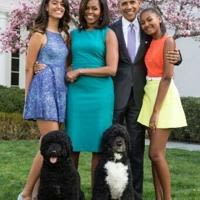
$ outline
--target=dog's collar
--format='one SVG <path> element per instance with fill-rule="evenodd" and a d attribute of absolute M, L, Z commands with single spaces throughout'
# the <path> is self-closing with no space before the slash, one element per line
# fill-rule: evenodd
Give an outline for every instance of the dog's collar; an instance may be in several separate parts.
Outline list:
<path fill-rule="evenodd" d="M 122 157 L 123 156 L 119 153 L 114 153 L 114 159 L 115 163 L 116 161 L 121 159 Z"/>

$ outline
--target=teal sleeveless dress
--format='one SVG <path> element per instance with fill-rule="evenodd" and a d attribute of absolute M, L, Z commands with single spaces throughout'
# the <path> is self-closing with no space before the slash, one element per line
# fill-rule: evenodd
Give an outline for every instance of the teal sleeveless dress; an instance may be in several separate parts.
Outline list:
<path fill-rule="evenodd" d="M 100 144 L 102 137 L 103 132 L 112 125 L 114 102 L 114 91 L 112 78 L 110 76 L 104 77 L 85 76 L 81 76 L 73 83 L 68 83 L 68 91 L 66 125 L 66 131 L 71 139 L 74 152 L 100 152 Z M 82 30 L 77 29 L 71 32 L 71 36 L 72 44 L 71 48 L 72 54 L 72 69 L 85 68 L 99 68 L 106 65 L 106 36 L 109 29 L 108 27 L 102 29 Z"/>

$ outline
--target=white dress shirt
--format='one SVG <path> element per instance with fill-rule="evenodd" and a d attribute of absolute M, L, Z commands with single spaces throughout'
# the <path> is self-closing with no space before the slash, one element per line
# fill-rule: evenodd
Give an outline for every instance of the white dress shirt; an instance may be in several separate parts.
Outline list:
<path fill-rule="evenodd" d="M 122 28 L 125 41 L 127 47 L 128 32 L 129 26 L 129 24 L 134 24 L 134 26 L 136 37 L 136 54 L 137 56 L 138 49 L 140 45 L 140 26 L 137 18 L 134 18 L 136 19 L 132 22 L 129 22 L 128 20 L 123 17 L 122 18 Z"/>

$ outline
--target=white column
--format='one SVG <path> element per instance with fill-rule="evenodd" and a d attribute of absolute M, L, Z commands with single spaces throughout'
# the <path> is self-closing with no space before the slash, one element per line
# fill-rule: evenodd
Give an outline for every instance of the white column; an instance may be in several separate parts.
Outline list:
<path fill-rule="evenodd" d="M 20 54 L 20 58 L 19 69 L 19 86 L 20 88 L 24 88 L 25 86 L 25 64 L 26 54 L 24 53 L 22 54 Z M 28 33 L 25 29 L 21 29 L 20 32 L 22 38 L 25 38 L 28 34 Z"/>
<path fill-rule="evenodd" d="M 4 85 L 5 86 L 10 87 L 10 81 L 11 65 L 11 57 L 10 53 L 4 53 L 0 52 L 0 85 Z M 1 12 L 0 10 L 0 32 L 4 31 L 6 27 L 7 23 L 7 13 L 5 12 Z"/>
<path fill-rule="evenodd" d="M 21 88 L 25 88 L 25 57 L 26 57 L 25 53 L 21 54 L 20 53 L 20 57 L 19 70 L 19 87 Z"/>

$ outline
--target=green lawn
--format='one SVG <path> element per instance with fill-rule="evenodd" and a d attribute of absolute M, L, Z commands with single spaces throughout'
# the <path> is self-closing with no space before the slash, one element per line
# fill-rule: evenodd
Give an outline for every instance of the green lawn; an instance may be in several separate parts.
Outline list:
<path fill-rule="evenodd" d="M 34 155 L 37 150 L 37 141 L 0 141 L 0 200 L 16 200 L 16 195 L 21 191 L 26 179 L 27 175 L 29 169 Z M 167 155 L 170 162 L 170 166 L 172 178 L 172 194 L 173 200 L 200 200 L 200 152 L 190 152 L 182 150 L 169 150 Z M 82 154 L 81 159 L 80 167 L 80 171 L 82 183 L 82 188 L 86 195 L 86 200 L 90 200 L 90 154 Z M 150 163 L 147 157 L 147 153 L 146 152 L 145 162 L 144 191 L 144 200 L 154 200 L 154 196 L 151 176 Z"/>

